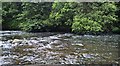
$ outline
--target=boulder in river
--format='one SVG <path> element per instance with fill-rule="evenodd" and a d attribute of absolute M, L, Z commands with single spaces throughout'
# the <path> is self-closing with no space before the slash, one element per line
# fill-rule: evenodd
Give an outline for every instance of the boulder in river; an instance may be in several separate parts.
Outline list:
<path fill-rule="evenodd" d="M 77 44 L 71 44 L 77 46 L 83 47 L 85 46 L 81 43 Z"/>
<path fill-rule="evenodd" d="M 38 40 L 38 37 L 31 37 L 30 40 Z"/>
<path fill-rule="evenodd" d="M 59 40 L 62 39 L 55 36 L 50 36 L 50 39 L 55 40 Z"/>
<path fill-rule="evenodd" d="M 94 57 L 89 54 L 85 53 L 81 55 L 85 58 L 90 58 Z"/>
<path fill-rule="evenodd" d="M 23 40 L 18 39 L 14 39 L 12 42 L 13 44 L 16 43 L 22 43 Z"/>
<path fill-rule="evenodd" d="M 48 45 L 48 41 L 46 40 L 40 40 L 40 43 L 42 43 L 46 45 L 47 43 Z"/>
<path fill-rule="evenodd" d="M 50 43 L 52 45 L 59 45 L 63 43 L 59 40 L 56 40 Z"/>
<path fill-rule="evenodd" d="M 37 40 L 30 40 L 31 43 L 36 44 L 40 42 Z"/>
<path fill-rule="evenodd" d="M 58 38 L 69 38 L 73 36 L 73 34 L 66 33 L 64 34 L 60 34 L 59 33 Z"/>

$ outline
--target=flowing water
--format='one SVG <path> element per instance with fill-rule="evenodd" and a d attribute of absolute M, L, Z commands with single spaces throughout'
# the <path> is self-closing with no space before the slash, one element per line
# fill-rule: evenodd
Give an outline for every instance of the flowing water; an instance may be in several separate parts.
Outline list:
<path fill-rule="evenodd" d="M 48 32 L 34 33 L 29 33 L 18 31 L 0 31 L 0 65 L 7 64 L 26 64 L 24 65 L 31 64 L 112 64 L 118 64 L 118 63 L 120 59 L 118 52 L 120 47 L 119 44 L 118 45 L 120 35 L 100 35 L 96 36 L 92 35 L 78 35 L 67 33 L 52 33 Z"/>

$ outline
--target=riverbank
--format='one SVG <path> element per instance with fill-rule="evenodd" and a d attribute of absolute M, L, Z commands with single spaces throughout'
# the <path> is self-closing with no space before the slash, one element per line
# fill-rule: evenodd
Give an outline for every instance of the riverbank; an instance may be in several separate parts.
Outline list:
<path fill-rule="evenodd" d="M 16 30 L 2 30 L 0 31 L 1 35 L 3 32 L 3 34 L 9 32 L 7 33 L 14 31 L 12 32 L 17 32 L 30 33 L 69 33 L 79 35 L 97 35 L 95 36 L 100 35 L 120 35 L 120 32 L 116 33 L 112 32 L 107 33 L 105 32 L 100 32 L 95 34 L 91 33 L 84 33 L 86 34 L 79 33 L 79 34 L 71 32 L 67 31 L 69 32 L 59 31 L 28 31 Z"/>

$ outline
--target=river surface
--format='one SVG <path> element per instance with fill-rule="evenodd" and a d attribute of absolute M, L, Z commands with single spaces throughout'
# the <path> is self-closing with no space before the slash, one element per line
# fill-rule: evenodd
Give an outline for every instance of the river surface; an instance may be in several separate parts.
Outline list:
<path fill-rule="evenodd" d="M 119 43 L 118 45 L 120 35 L 96 35 L 98 36 L 92 35 L 77 35 L 69 33 L 53 33 L 49 32 L 33 33 L 28 33 L 20 31 L 0 31 L 0 65 L 7 64 L 23 64 L 27 65 L 30 64 L 112 64 L 118 64 L 119 60 L 120 60 L 118 52 L 119 52 L 120 48 Z"/>

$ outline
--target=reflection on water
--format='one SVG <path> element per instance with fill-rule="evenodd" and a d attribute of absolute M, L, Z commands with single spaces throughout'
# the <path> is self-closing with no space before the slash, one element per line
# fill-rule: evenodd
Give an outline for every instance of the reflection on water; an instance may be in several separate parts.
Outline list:
<path fill-rule="evenodd" d="M 1 31 L 0 34 L 0 47 L 2 48 L 3 52 L 1 53 L 0 60 L 0 65 L 5 64 L 112 64 L 110 63 L 118 64 L 119 59 L 118 56 L 119 47 L 118 44 L 118 40 L 120 36 L 120 35 L 103 35 L 99 36 L 87 35 L 78 35 L 67 33 L 27 33 L 19 31 Z"/>

